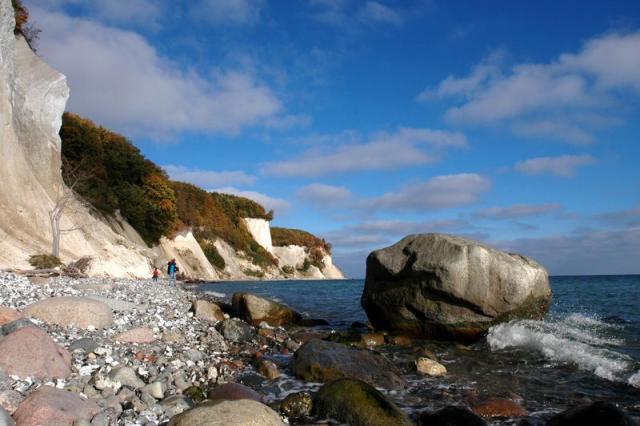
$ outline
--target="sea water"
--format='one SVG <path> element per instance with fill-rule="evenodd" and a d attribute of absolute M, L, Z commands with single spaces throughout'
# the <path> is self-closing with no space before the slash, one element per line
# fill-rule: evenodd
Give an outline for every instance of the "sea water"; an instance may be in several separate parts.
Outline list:
<path fill-rule="evenodd" d="M 406 391 L 390 393 L 391 397 L 407 412 L 425 409 L 436 409 L 447 405 L 472 404 L 487 397 L 500 396 L 519 400 L 534 417 L 546 418 L 556 411 L 591 400 L 606 400 L 620 405 L 636 416 L 640 415 L 640 276 L 564 276 L 550 277 L 553 299 L 548 315 L 541 321 L 523 320 L 501 324 L 491 328 L 485 338 L 468 348 L 448 343 L 428 342 L 428 346 L 446 367 L 449 373 L 443 378 L 426 378 L 413 374 L 411 365 L 416 356 L 414 348 L 385 347 L 380 349 L 406 373 L 410 386 Z M 367 318 L 359 303 L 364 285 L 364 280 L 327 281 L 226 282 L 206 284 L 199 289 L 228 297 L 236 291 L 250 292 L 284 302 L 308 317 L 327 319 L 334 329 L 344 329 L 354 322 L 366 322 Z M 306 388 L 313 390 L 318 386 L 295 380 L 285 372 L 283 378 L 264 389 L 273 398 L 279 398 L 290 392 Z"/>

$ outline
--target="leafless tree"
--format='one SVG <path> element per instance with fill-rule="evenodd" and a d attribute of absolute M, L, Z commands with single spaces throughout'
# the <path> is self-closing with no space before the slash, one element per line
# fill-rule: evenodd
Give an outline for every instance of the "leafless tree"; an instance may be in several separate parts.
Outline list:
<path fill-rule="evenodd" d="M 63 185 L 60 194 L 56 197 L 54 206 L 49 212 L 49 216 L 52 233 L 52 255 L 59 259 L 60 249 L 60 242 L 62 234 L 81 229 L 81 226 L 64 229 L 60 228 L 60 223 L 63 216 L 70 207 L 70 205 L 74 199 L 79 199 L 76 195 L 76 188 L 80 185 L 88 180 L 91 176 L 91 171 L 80 171 L 81 165 L 79 165 L 74 168 L 67 167 L 65 162 L 63 170 L 67 179 L 71 185 Z"/>

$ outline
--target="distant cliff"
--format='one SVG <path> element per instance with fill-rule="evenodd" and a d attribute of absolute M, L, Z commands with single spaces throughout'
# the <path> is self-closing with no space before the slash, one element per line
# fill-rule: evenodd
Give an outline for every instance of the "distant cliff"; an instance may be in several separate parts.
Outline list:
<path fill-rule="evenodd" d="M 230 195 L 209 193 L 190 184 L 171 182 L 159 167 L 143 157 L 133 145 L 123 137 L 74 114 L 63 114 L 69 92 L 65 76 L 52 69 L 33 52 L 20 31 L 15 31 L 15 14 L 10 0 L 0 0 L 0 152 L 0 267 L 28 268 L 30 255 L 50 253 L 52 244 L 51 214 L 64 198 L 71 194 L 60 220 L 60 259 L 66 263 L 87 255 L 93 259 L 88 273 L 95 275 L 148 277 L 153 265 L 162 266 L 169 258 L 175 258 L 186 277 L 208 280 L 220 279 L 341 278 L 342 274 L 334 267 L 328 249 L 321 254 L 303 246 L 278 247 L 273 245 L 269 222 L 274 214 L 251 200 Z"/>

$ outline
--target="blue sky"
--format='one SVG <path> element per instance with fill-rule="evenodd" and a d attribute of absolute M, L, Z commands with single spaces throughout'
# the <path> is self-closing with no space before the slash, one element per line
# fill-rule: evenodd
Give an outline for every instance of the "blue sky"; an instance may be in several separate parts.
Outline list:
<path fill-rule="evenodd" d="M 174 178 L 190 181 L 204 188 L 242 194 L 276 210 L 274 225 L 307 229 L 334 243 L 334 261 L 353 277 L 363 276 L 366 254 L 414 232 L 445 232 L 463 235 L 534 257 L 555 274 L 640 273 L 640 55 L 640 2 L 488 2 L 309 0 L 196 0 L 187 2 L 136 0 L 100 2 L 77 0 L 28 0 L 35 25 L 42 29 L 38 53 L 68 77 L 71 93 L 68 108 L 126 136 Z"/>

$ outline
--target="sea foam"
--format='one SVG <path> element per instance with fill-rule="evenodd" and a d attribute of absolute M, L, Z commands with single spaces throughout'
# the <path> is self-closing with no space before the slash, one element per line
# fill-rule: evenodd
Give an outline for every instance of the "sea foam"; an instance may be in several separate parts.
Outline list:
<path fill-rule="evenodd" d="M 591 372 L 595 375 L 611 381 L 627 381 L 625 377 L 632 365 L 632 359 L 627 355 L 617 352 L 615 348 L 624 344 L 623 340 L 610 336 L 612 329 L 617 326 L 602 322 L 595 318 L 579 314 L 572 314 L 561 319 L 546 321 L 522 320 L 496 325 L 489 330 L 487 340 L 492 350 L 501 350 L 507 348 L 520 348 L 536 351 L 552 362 L 571 364 L 582 370 Z M 640 382 L 639 376 L 635 381 Z M 630 384 L 632 379 L 627 379 Z"/>

